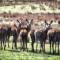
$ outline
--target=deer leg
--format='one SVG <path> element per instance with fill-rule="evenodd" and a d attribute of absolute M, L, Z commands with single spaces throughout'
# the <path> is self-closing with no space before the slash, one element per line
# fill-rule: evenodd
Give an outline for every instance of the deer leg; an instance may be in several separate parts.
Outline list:
<path fill-rule="evenodd" d="M 17 36 L 15 36 L 15 47 L 17 50 Z"/>
<path fill-rule="evenodd" d="M 42 52 L 44 52 L 44 41 L 42 44 Z"/>
<path fill-rule="evenodd" d="M 50 54 L 51 52 L 51 41 L 50 43 Z"/>
<path fill-rule="evenodd" d="M 9 44 L 9 36 L 7 37 L 8 41 L 8 49 L 10 47 Z"/>
<path fill-rule="evenodd" d="M 54 41 L 52 44 L 53 52 L 54 55 Z"/>
<path fill-rule="evenodd" d="M 59 53 L 59 40 L 58 42 L 58 55 Z"/>
<path fill-rule="evenodd" d="M 15 40 L 15 47 L 17 50 L 17 42 Z"/>
<path fill-rule="evenodd" d="M 44 43 L 44 53 L 45 51 L 45 41 Z"/>
<path fill-rule="evenodd" d="M 4 51 L 6 48 L 6 42 L 4 42 Z"/>
<path fill-rule="evenodd" d="M 25 43 L 23 39 L 23 52 L 25 49 Z"/>
<path fill-rule="evenodd" d="M 56 52 L 56 41 L 55 43 L 55 54 Z"/>
<path fill-rule="evenodd" d="M 3 49 L 2 44 L 3 39 L 2 41 L 1 39 L 1 51 Z"/>
<path fill-rule="evenodd" d="M 26 44 L 26 48 L 28 52 L 27 43 L 27 39 L 26 37 L 26 43 L 25 41 Z"/>
<path fill-rule="evenodd" d="M 3 44 L 4 44 L 4 51 L 6 47 L 6 36 Z"/>
<path fill-rule="evenodd" d="M 32 52 L 34 52 L 34 42 L 32 40 Z"/>
<path fill-rule="evenodd" d="M 20 44 L 20 48 L 22 51 L 23 46 L 23 42 L 21 37 Z"/>
<path fill-rule="evenodd" d="M 37 53 L 38 42 L 37 40 L 36 45 L 36 51 Z"/>
<path fill-rule="evenodd" d="M 12 43 L 12 50 L 14 45 L 14 40 Z"/>
<path fill-rule="evenodd" d="M 41 50 L 43 53 L 43 42 L 41 42 Z"/>

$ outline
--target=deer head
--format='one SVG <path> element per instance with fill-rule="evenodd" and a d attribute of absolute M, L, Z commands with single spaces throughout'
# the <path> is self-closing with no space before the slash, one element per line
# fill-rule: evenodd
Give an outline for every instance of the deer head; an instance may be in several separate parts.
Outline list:
<path fill-rule="evenodd" d="M 53 22 L 53 20 L 49 21 L 51 22 L 49 24 L 45 19 L 45 25 L 46 25 L 50 27 Z"/>

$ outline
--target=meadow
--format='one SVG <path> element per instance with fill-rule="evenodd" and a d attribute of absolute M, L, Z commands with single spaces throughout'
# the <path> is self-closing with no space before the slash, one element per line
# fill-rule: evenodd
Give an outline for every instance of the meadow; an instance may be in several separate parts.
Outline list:
<path fill-rule="evenodd" d="M 60 55 L 56 54 L 52 55 L 54 54 L 49 54 L 49 49 L 50 51 L 49 44 L 44 45 L 46 46 L 46 53 L 42 53 L 42 51 L 40 54 L 38 50 L 38 52 L 31 52 L 31 43 L 28 43 L 28 50 L 29 48 L 28 52 L 26 51 L 24 51 L 20 50 L 20 45 L 21 44 L 17 43 L 18 47 L 17 51 L 16 49 L 12 49 L 12 43 L 10 43 L 10 48 L 6 47 L 6 50 L 0 50 L 0 60 L 60 60 Z M 34 13 L 43 13 L 41 12 L 46 13 L 60 13 L 60 9 L 54 8 L 53 10 L 52 7 L 47 6 L 44 4 L 42 4 L 42 7 L 40 4 L 36 4 L 32 5 L 33 4 L 29 5 L 30 4 L 26 5 L 17 5 L 13 6 L 15 5 L 11 6 L 6 6 L 0 7 L 0 13 L 7 12 L 7 14 L 10 10 L 12 14 L 13 13 L 29 13 L 27 12 Z M 39 46 L 40 47 L 38 44 L 38 49 L 39 51 Z"/>
<path fill-rule="evenodd" d="M 6 48 L 5 52 L 4 50 L 0 50 L 0 60 L 60 60 L 60 55 L 55 54 L 53 55 L 54 54 L 49 54 L 49 46 L 50 45 L 46 44 L 46 53 L 42 53 L 36 52 L 32 53 L 34 52 L 31 52 L 31 46 L 29 42 L 28 45 L 28 50 L 29 48 L 28 52 L 26 51 L 24 51 L 20 50 L 19 46 L 19 42 L 17 45 L 18 45 L 18 49 L 16 50 L 17 49 L 12 49 L 11 46 L 12 48 L 12 43 L 10 43 L 10 48 L 7 47 Z M 39 51 L 39 47 L 38 45 L 38 49 Z"/>

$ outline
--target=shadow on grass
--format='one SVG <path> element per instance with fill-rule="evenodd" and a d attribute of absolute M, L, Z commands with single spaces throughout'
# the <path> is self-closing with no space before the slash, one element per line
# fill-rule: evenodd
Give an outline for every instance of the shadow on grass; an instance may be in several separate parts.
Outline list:
<path fill-rule="evenodd" d="M 6 51 L 15 52 L 19 52 L 21 51 L 15 50 L 5 50 Z"/>
<path fill-rule="evenodd" d="M 60 56 L 60 53 L 56 53 L 44 52 L 40 52 L 36 51 L 28 50 L 23 51 L 23 49 L 20 50 L 16 49 L 9 49 L 11 50 L 6 50 L 4 51 L 16 52 L 27 52 L 28 54 L 28 52 L 37 54 L 41 54 L 50 55 L 48 56 L 53 55 Z"/>
<path fill-rule="evenodd" d="M 43 54 L 52 55 L 60 56 L 60 53 L 54 53 L 46 52 Z"/>

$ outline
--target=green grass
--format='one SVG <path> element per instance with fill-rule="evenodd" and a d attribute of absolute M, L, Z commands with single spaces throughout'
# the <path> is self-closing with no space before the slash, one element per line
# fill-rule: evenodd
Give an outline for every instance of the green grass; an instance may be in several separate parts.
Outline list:
<path fill-rule="evenodd" d="M 19 50 L 21 49 L 18 48 L 17 50 L 15 49 L 12 50 L 11 46 L 12 48 L 11 44 L 12 45 L 10 42 L 10 48 L 7 48 L 7 46 L 5 52 L 4 50 L 0 50 L 0 60 L 60 60 L 60 56 L 58 55 L 53 55 L 49 54 L 37 53 L 29 52 L 23 51 L 25 52 Z M 50 45 L 46 44 L 46 52 L 50 51 L 49 50 L 49 46 Z M 31 47 L 29 43 L 28 46 L 29 50 L 31 50 Z M 18 42 L 18 47 L 19 47 L 19 43 Z"/>
<path fill-rule="evenodd" d="M 59 60 L 60 58 L 59 56 L 55 56 L 54 54 L 54 56 L 52 55 L 40 54 L 33 53 L 29 52 L 21 52 L 23 51 L 19 52 L 7 51 L 0 51 L 0 60 Z"/>

